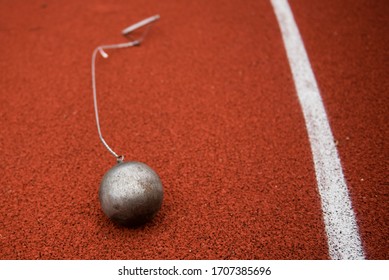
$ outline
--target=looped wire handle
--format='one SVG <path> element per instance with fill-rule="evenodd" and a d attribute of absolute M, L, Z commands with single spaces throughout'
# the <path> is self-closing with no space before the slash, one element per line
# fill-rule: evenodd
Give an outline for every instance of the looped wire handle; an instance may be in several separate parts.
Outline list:
<path fill-rule="evenodd" d="M 91 71 L 92 73 L 92 87 L 94 103 L 95 115 L 97 128 L 100 140 L 109 152 L 116 158 L 118 163 L 122 163 L 124 159 L 124 155 L 119 155 L 113 151 L 110 147 L 106 142 L 102 136 L 99 120 L 96 89 L 96 83 L 95 66 L 96 56 L 99 52 L 104 58 L 108 58 L 108 54 L 104 51 L 110 49 L 116 49 L 137 46 L 143 41 L 147 34 L 149 30 L 150 26 L 149 26 L 140 38 L 136 40 L 125 43 L 114 44 L 108 45 L 102 45 L 95 48 L 92 55 Z M 145 19 L 126 28 L 121 32 L 125 36 L 137 29 L 150 24 L 154 22 L 160 18 L 159 14 Z"/>

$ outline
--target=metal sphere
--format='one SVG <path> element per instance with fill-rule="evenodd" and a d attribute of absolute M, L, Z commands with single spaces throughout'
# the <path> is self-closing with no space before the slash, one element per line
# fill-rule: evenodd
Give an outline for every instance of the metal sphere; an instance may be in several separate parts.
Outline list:
<path fill-rule="evenodd" d="M 152 219 L 161 207 L 163 198 L 163 189 L 161 181 L 155 171 L 145 164 L 140 162 L 121 162 L 116 165 L 105 174 L 102 180 L 99 191 L 99 198 L 103 212 L 113 221 L 126 226 L 135 226 L 143 224 Z"/>

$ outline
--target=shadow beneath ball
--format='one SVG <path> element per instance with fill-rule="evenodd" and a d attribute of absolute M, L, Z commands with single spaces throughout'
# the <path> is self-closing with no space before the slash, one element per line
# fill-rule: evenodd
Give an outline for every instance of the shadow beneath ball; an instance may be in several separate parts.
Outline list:
<path fill-rule="evenodd" d="M 152 214 L 144 216 L 130 219 L 126 219 L 122 217 L 119 215 L 114 215 L 111 217 L 110 218 L 114 223 L 120 227 L 130 228 L 137 229 L 145 226 L 150 223 L 153 218 L 155 215 L 153 214 Z"/>

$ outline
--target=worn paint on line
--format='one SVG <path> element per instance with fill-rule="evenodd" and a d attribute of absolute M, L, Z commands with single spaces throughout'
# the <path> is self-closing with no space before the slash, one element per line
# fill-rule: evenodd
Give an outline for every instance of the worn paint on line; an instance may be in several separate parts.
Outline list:
<path fill-rule="evenodd" d="M 352 206 L 342 168 L 329 123 L 314 74 L 311 67 L 303 42 L 289 5 L 286 0 L 271 0 L 281 31 L 287 55 L 291 69 L 297 93 L 304 115 L 314 161 L 317 182 L 321 200 L 323 214 L 328 241 L 329 250 L 329 254 L 332 259 L 364 259 L 365 257 L 354 212 Z"/>

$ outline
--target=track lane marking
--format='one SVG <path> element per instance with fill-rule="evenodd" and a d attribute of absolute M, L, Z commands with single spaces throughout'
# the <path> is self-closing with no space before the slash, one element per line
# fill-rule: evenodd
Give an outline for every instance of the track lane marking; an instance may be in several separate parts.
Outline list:
<path fill-rule="evenodd" d="M 317 183 L 320 195 L 329 251 L 329 255 L 331 259 L 364 259 L 365 257 L 354 212 L 352 206 L 342 168 L 329 123 L 314 74 L 313 73 L 304 45 L 287 0 L 271 0 L 281 32 L 299 100 L 303 113 L 311 146 L 316 176 Z"/>

